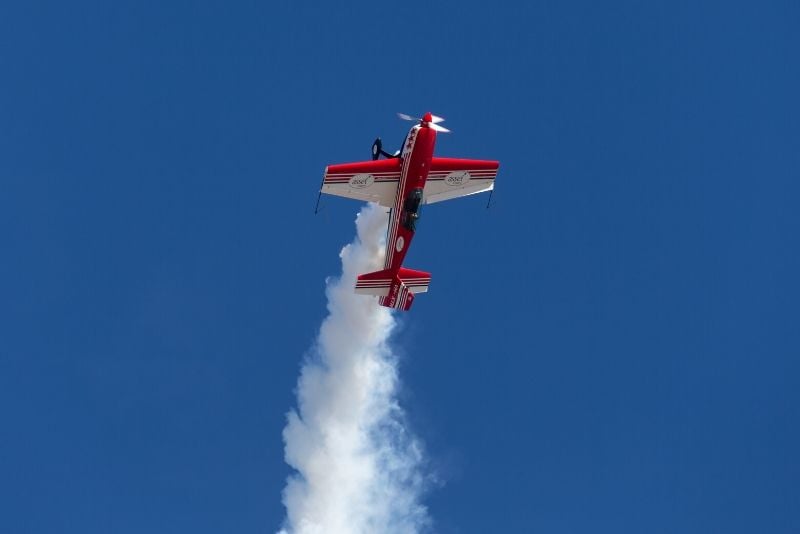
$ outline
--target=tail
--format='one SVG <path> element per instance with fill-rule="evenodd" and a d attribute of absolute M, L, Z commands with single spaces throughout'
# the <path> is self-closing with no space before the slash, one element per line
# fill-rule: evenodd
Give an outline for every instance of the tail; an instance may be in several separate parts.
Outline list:
<path fill-rule="evenodd" d="M 415 293 L 427 292 L 431 277 L 429 273 L 400 267 L 396 275 L 390 270 L 377 271 L 359 276 L 355 287 L 355 293 L 379 296 L 379 303 L 384 306 L 407 311 L 413 302 Z"/>

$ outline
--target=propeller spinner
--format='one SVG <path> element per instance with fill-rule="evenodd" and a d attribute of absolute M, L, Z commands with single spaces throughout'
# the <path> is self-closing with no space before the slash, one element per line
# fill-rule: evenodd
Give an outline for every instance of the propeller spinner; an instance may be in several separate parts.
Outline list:
<path fill-rule="evenodd" d="M 398 117 L 403 120 L 412 121 L 419 121 L 421 125 L 426 125 L 438 132 L 442 132 L 446 133 L 451 131 L 441 125 L 440 127 L 438 123 L 443 122 L 445 119 L 427 112 L 422 118 L 412 116 L 402 113 L 397 113 Z"/>

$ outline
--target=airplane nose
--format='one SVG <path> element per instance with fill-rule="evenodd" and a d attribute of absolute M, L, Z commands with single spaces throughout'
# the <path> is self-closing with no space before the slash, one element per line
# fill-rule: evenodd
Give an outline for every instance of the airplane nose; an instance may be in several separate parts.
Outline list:
<path fill-rule="evenodd" d="M 430 123 L 432 120 L 432 116 L 431 112 L 427 112 L 423 117 L 423 119 L 422 120 L 427 123 Z"/>

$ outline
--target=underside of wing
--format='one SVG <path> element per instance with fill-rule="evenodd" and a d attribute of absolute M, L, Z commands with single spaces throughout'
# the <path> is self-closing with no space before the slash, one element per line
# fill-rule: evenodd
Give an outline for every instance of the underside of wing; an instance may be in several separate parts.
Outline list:
<path fill-rule="evenodd" d="M 388 207 L 393 206 L 397 192 L 401 169 L 401 161 L 398 157 L 389 159 L 331 165 L 326 168 L 321 189 L 323 193 L 372 202 Z"/>
<path fill-rule="evenodd" d="M 499 166 L 498 161 L 433 157 L 431 167 L 423 193 L 423 202 L 428 204 L 492 190 Z"/>

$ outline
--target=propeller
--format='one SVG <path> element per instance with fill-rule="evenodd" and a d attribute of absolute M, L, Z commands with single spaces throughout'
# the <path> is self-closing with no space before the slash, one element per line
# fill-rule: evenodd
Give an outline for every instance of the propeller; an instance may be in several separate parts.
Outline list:
<path fill-rule="evenodd" d="M 402 113 L 397 113 L 398 117 L 403 120 L 410 121 L 418 121 L 423 124 L 427 124 L 432 129 L 439 132 L 451 132 L 446 128 L 437 124 L 446 120 L 442 117 L 427 113 L 423 118 L 415 117 Z"/>

